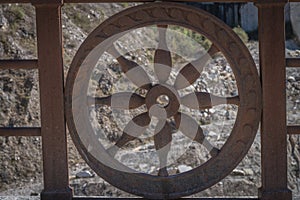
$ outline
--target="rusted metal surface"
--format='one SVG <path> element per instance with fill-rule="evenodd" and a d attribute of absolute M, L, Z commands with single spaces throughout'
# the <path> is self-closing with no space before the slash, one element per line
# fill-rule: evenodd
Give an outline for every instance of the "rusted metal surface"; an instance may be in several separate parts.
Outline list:
<path fill-rule="evenodd" d="M 2 4 L 15 3 L 30 3 L 33 1 L 29 0 L 0 0 L 1 5 Z"/>
<path fill-rule="evenodd" d="M 73 200 L 105 200 L 103 199 L 112 200 L 130 200 L 134 199 L 139 200 L 147 200 L 144 198 L 124 198 L 102 197 L 73 197 Z M 246 198 L 248 197 L 242 198 L 237 198 L 227 197 L 229 198 L 223 197 L 225 198 L 219 197 L 221 198 L 180 198 L 183 200 L 258 200 L 258 198 Z"/>
<path fill-rule="evenodd" d="M 36 12 L 37 36 L 38 55 L 39 77 L 41 116 L 41 131 L 42 139 L 43 161 L 44 183 L 44 189 L 41 195 L 42 200 L 55 199 L 63 200 L 71 199 L 71 191 L 69 187 L 67 155 L 67 146 L 64 107 L 64 99 L 63 97 L 64 91 L 62 49 L 61 5 L 55 2 L 52 4 L 35 4 Z"/>
<path fill-rule="evenodd" d="M 0 60 L 0 70 L 11 69 L 37 69 L 38 67 L 38 61 L 36 60 Z"/>
<path fill-rule="evenodd" d="M 280 1 L 270 0 L 165 0 L 161 2 L 219 2 L 238 3 L 245 3 L 249 2 L 260 3 L 260 2 L 265 3 L 269 3 L 271 6 L 271 4 L 279 2 Z M 155 2 L 155 0 L 65 0 L 62 2 L 67 3 L 105 3 L 132 2 Z M 1 5 L 2 4 L 13 3 L 35 3 L 39 1 L 37 0 L 0 0 Z M 289 0 L 289 2 L 300 2 L 300 0 Z M 50 1 L 49 4 L 51 4 Z"/>
<path fill-rule="evenodd" d="M 290 134 L 300 134 L 300 126 L 299 125 L 297 126 L 287 126 L 287 133 Z"/>
<path fill-rule="evenodd" d="M 289 200 L 293 198 L 291 192 L 287 187 L 287 150 L 286 107 L 286 91 L 285 78 L 286 80 L 285 53 L 284 18 L 284 9 L 285 3 L 280 3 L 269 6 L 266 4 L 257 4 L 259 13 L 259 32 L 260 64 L 262 87 L 263 109 L 262 113 L 261 132 L 261 142 L 262 160 L 261 158 L 262 186 L 259 195 L 262 200 L 269 200 L 274 199 Z"/>
<path fill-rule="evenodd" d="M 119 0 L 65 0 L 65 3 L 97 3 L 101 2 L 103 3 L 120 2 L 156 2 L 153 0 Z M 229 3 L 236 2 L 248 2 L 250 1 L 242 0 L 215 0 L 217 1 L 211 0 L 164 0 L 161 2 L 231 2 Z"/>
<path fill-rule="evenodd" d="M 107 3 L 124 2 L 154 2 L 157 0 L 65 0 L 62 2 L 67 3 Z M 256 0 L 251 1 L 245 0 L 173 0 L 173 2 L 226 2 L 230 3 L 235 2 L 256 2 Z M 38 1 L 39 0 L 0 0 L 0 3 L 34 3 Z M 165 1 L 163 2 L 170 2 L 169 0 Z"/>
<path fill-rule="evenodd" d="M 189 195 L 212 186 L 231 172 L 245 155 L 251 145 L 256 133 L 260 116 L 261 101 L 260 90 L 260 84 L 255 66 L 251 56 L 245 46 L 232 31 L 231 29 L 211 15 L 205 12 L 185 5 L 172 3 L 151 3 L 128 9 L 110 18 L 98 27 L 87 38 L 76 54 L 70 68 L 66 84 L 66 114 L 68 126 L 75 145 L 85 160 L 95 172 L 116 187 L 131 193 L 153 199 L 169 199 Z M 172 66 L 170 54 L 166 48 L 165 39 L 165 30 L 159 30 L 159 47 L 165 47 L 164 51 L 156 50 L 154 60 L 160 67 L 154 65 L 154 70 L 160 83 L 153 84 L 148 77 L 147 73 L 137 64 L 123 57 L 113 46 L 114 40 L 107 43 L 106 39 L 110 38 L 119 33 L 139 28 L 145 25 L 158 25 L 158 28 L 167 28 L 166 24 L 182 26 L 203 34 L 214 43 L 208 54 L 214 54 L 220 50 L 227 59 L 235 75 L 240 96 L 226 99 L 205 93 L 197 93 L 195 103 L 201 105 L 196 108 L 205 108 L 213 106 L 211 101 L 215 100 L 240 105 L 236 123 L 226 144 L 219 150 L 207 141 L 200 126 L 194 119 L 178 111 L 179 105 L 183 102 L 188 106 L 194 107 L 190 96 L 185 96 L 181 102 L 177 90 L 188 86 L 198 78 L 206 62 L 206 55 L 192 63 L 199 73 L 187 73 L 191 68 L 190 64 L 184 66 L 180 73 L 175 81 L 174 86 L 166 84 L 166 80 L 170 73 Z M 99 143 L 95 143 L 96 139 L 87 114 L 88 105 L 92 104 L 92 97 L 86 95 L 90 76 L 97 61 L 95 57 L 101 56 L 105 50 L 116 58 L 120 65 L 121 69 L 128 79 L 138 87 L 147 90 L 147 95 L 143 98 L 133 94 L 128 107 L 133 108 L 145 102 L 148 111 L 137 116 L 125 127 L 123 134 L 114 146 L 106 149 Z M 170 125 L 166 122 L 154 137 L 156 151 L 163 146 L 168 149 L 158 156 L 161 166 L 157 176 L 124 170 L 118 170 L 115 166 L 122 168 L 119 162 L 113 158 L 118 148 L 139 136 L 149 125 L 151 115 L 161 119 L 164 114 L 166 118 L 174 117 L 177 129 L 187 136 L 198 142 L 208 149 L 212 157 L 208 162 L 188 172 L 172 176 L 168 176 L 165 164 L 169 149 L 168 145 L 171 139 Z M 106 102 L 115 95 L 120 97 L 129 95 L 123 93 L 105 97 L 98 97 L 94 100 L 94 104 L 116 105 Z M 161 94 L 169 97 L 169 103 L 162 108 L 157 105 L 156 100 Z M 117 107 L 123 107 L 121 100 L 116 103 Z M 196 127 L 195 136 L 191 131 L 191 127 Z M 104 161 L 99 159 L 99 155 L 103 156 Z M 102 42 L 107 45 L 100 48 Z"/>
<path fill-rule="evenodd" d="M 0 130 L 0 136 L 41 136 L 41 129 L 38 127 L 5 127 L 1 127 Z"/>
<path fill-rule="evenodd" d="M 286 66 L 288 67 L 292 67 L 296 68 L 300 67 L 300 58 L 287 58 L 286 61 Z"/>

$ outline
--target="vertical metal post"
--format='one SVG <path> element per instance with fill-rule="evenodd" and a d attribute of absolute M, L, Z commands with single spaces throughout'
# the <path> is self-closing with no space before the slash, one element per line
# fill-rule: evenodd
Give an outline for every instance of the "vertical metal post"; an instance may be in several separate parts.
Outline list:
<path fill-rule="evenodd" d="M 66 132 L 64 112 L 64 80 L 62 52 L 62 39 L 61 16 L 61 11 L 62 1 L 54 0 L 42 1 L 44 0 L 38 0 L 33 4 L 36 8 L 36 16 L 38 56 L 41 111 L 41 131 L 42 137 L 43 159 L 44 183 L 44 189 L 41 195 L 41 200 L 65 200 L 72 199 L 72 192 L 69 187 L 67 155 L 67 147 Z"/>
<path fill-rule="evenodd" d="M 259 32 L 260 62 L 261 72 L 263 107 L 261 130 L 262 158 L 261 164 L 262 176 L 262 187 L 260 188 L 259 195 L 260 199 L 265 200 L 292 200 L 292 193 L 287 187 L 287 140 L 286 117 L 286 93 L 285 78 L 286 74 L 285 69 L 285 31 L 284 10 L 285 2 L 278 2 L 257 3 L 259 14 Z"/>

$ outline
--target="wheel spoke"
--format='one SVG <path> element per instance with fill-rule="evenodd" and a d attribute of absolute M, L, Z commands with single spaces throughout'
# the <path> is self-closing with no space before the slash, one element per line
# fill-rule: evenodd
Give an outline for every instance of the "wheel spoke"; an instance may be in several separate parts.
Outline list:
<path fill-rule="evenodd" d="M 183 113 L 177 113 L 174 117 L 176 125 L 176 128 L 181 131 L 184 135 L 193 140 L 201 144 L 210 152 L 211 156 L 215 156 L 218 154 L 219 150 L 212 145 L 205 137 L 203 130 L 193 118 Z"/>
<path fill-rule="evenodd" d="M 112 95 L 104 97 L 92 97 L 88 96 L 88 101 L 87 101 L 89 106 L 94 105 L 106 105 L 112 107 L 110 108 L 125 109 L 123 110 L 133 109 L 137 108 L 141 106 L 145 103 L 145 98 L 135 93 L 125 92 L 119 92 L 121 93 L 116 93 Z"/>
<path fill-rule="evenodd" d="M 154 139 L 155 147 L 156 150 L 159 158 L 160 167 L 159 169 L 158 176 L 168 176 L 167 165 L 167 157 L 171 147 L 172 135 L 172 129 L 168 122 L 164 120 L 160 120 L 157 125 L 155 131 Z"/>
<path fill-rule="evenodd" d="M 169 50 L 167 45 L 166 38 L 167 25 L 158 25 L 159 39 L 158 47 L 155 52 L 154 57 L 154 70 L 158 79 L 160 83 L 162 83 L 166 82 L 170 75 L 171 70 L 172 66 L 172 61 L 171 54 Z"/>
<path fill-rule="evenodd" d="M 181 98 L 181 104 L 188 107 L 192 109 L 208 109 L 213 107 L 214 106 L 224 104 L 230 104 L 239 105 L 240 101 L 239 100 L 239 96 L 229 97 L 222 97 L 216 96 L 212 94 L 204 92 L 194 92 L 196 93 L 191 93 Z"/>
<path fill-rule="evenodd" d="M 151 121 L 151 119 L 148 114 L 147 112 L 145 113 L 143 113 L 133 118 L 125 127 L 121 136 L 115 144 L 116 145 L 114 145 L 107 149 L 107 151 L 110 155 L 114 157 L 117 152 L 119 148 L 121 148 L 126 144 L 131 141 L 137 138 L 142 134 L 144 133 Z"/>
<path fill-rule="evenodd" d="M 134 83 L 137 87 L 142 88 L 148 90 L 151 88 L 151 81 L 145 70 L 139 65 L 135 62 L 127 59 L 119 53 L 117 49 L 116 49 L 113 44 L 110 49 L 107 50 L 108 53 L 115 57 L 120 65 L 121 69 L 132 83 Z"/>
<path fill-rule="evenodd" d="M 177 90 L 187 87 L 192 84 L 198 79 L 204 68 L 207 64 L 209 60 L 210 60 L 212 56 L 219 52 L 219 51 L 216 46 L 212 45 L 208 51 L 208 52 L 198 59 L 191 62 L 185 65 L 179 72 L 177 76 L 175 81 L 174 86 Z"/>

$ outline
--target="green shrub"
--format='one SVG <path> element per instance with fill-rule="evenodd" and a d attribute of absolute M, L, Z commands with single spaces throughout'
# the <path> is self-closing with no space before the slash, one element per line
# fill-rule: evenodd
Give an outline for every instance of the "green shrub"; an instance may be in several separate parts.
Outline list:
<path fill-rule="evenodd" d="M 24 19 L 25 15 L 24 8 L 22 6 L 14 4 L 13 3 L 10 7 L 10 11 L 13 13 L 14 13 L 16 20 L 20 20 Z"/>
<path fill-rule="evenodd" d="M 173 30 L 177 31 L 194 40 L 202 46 L 207 50 L 211 46 L 211 42 L 207 38 L 200 34 L 196 32 L 186 28 L 179 26 L 171 26 L 170 28 Z M 189 46 L 193 49 L 195 47 Z M 186 44 L 189 45 L 193 45 L 191 44 Z"/>
<path fill-rule="evenodd" d="M 244 43 L 247 43 L 249 39 L 249 38 L 246 32 L 240 27 L 237 27 L 233 28 L 233 30 L 240 38 Z"/>

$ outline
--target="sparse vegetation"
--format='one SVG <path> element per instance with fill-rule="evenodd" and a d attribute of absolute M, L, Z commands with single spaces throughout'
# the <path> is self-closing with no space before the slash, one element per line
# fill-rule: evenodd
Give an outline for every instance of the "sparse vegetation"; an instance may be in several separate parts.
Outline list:
<path fill-rule="evenodd" d="M 175 26 L 171 26 L 171 29 L 179 32 L 195 41 L 207 50 L 211 46 L 211 42 L 204 36 L 190 29 L 185 28 L 183 27 Z M 186 44 L 192 48 L 192 49 L 195 48 L 192 44 Z M 183 46 L 185 46 L 184 44 Z"/>
<path fill-rule="evenodd" d="M 88 33 L 92 31 L 96 26 L 100 24 L 100 22 L 104 19 L 104 15 L 102 11 L 103 10 L 98 7 L 94 7 L 94 8 L 89 5 L 83 6 L 85 5 L 79 4 L 67 4 L 62 8 L 63 12 L 75 25 L 79 27 L 86 33 Z"/>
<path fill-rule="evenodd" d="M 0 13 L 6 20 L 2 22 L 1 26 L 0 37 L 0 45 L 4 54 L 5 55 L 1 55 L 5 57 L 8 55 L 15 55 L 11 57 L 17 56 L 19 50 L 18 50 L 17 46 L 22 46 L 23 48 L 22 50 L 26 52 L 27 57 L 35 57 L 37 50 L 35 42 L 36 35 L 35 30 L 35 20 L 31 20 L 35 18 L 35 12 L 33 6 L 29 5 L 10 4 L 1 6 L 2 12 Z M 28 21 L 28 15 L 33 18 Z"/>
<path fill-rule="evenodd" d="M 240 38 L 245 44 L 248 42 L 249 38 L 246 32 L 240 27 L 236 27 L 234 28 L 233 29 L 233 30 Z"/>
<path fill-rule="evenodd" d="M 16 20 L 20 20 L 24 19 L 25 15 L 24 7 L 22 6 L 20 6 L 16 4 L 12 4 L 10 7 L 10 12 L 13 13 L 16 18 Z"/>

